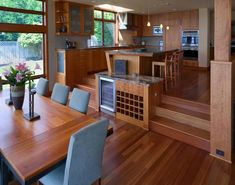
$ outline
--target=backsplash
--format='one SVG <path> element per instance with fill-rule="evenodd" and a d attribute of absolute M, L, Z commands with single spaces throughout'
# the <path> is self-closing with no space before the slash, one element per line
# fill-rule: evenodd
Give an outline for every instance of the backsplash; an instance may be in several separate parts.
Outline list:
<path fill-rule="evenodd" d="M 65 45 L 66 39 L 70 40 L 70 41 L 78 43 L 77 44 L 77 48 L 86 48 L 87 46 L 87 41 L 89 38 L 89 36 L 56 36 L 56 40 L 55 38 L 56 44 L 56 48 L 61 48 L 61 49 L 66 47 Z"/>
<path fill-rule="evenodd" d="M 162 41 L 163 43 L 163 37 L 157 36 L 155 37 L 142 37 L 141 40 L 144 41 L 145 41 L 146 45 L 149 46 L 160 46 L 161 44 Z"/>

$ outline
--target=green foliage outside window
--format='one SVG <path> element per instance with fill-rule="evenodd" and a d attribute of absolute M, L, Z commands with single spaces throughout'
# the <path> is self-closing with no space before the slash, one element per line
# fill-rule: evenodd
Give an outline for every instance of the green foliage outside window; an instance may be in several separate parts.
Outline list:
<path fill-rule="evenodd" d="M 95 36 L 98 46 L 103 46 L 101 45 L 108 46 L 114 46 L 115 44 L 115 13 L 111 12 L 108 12 L 99 10 L 95 10 L 94 13 L 95 20 L 94 25 L 94 30 Z M 97 20 L 100 19 L 102 20 Z M 109 22 L 112 21 L 114 22 Z M 104 34 L 103 32 L 104 30 Z"/>
<path fill-rule="evenodd" d="M 94 10 L 94 18 L 101 19 L 102 19 L 102 11 L 98 10 Z"/>
<path fill-rule="evenodd" d="M 42 16 L 40 15 L 29 14 L 12 12 L 0 11 L 0 23 L 10 23 L 17 24 L 38 25 L 42 25 Z M 25 47 L 38 47 L 42 42 L 42 34 L 34 34 L 26 33 L 28 34 L 22 33 L 9 33 L 7 34 L 0 34 L 0 41 L 19 41 L 22 46 Z M 22 9 L 31 10 L 42 11 L 42 2 L 35 0 L 22 0 L 18 1 L 14 0 L 0 0 L 0 6 Z"/>
<path fill-rule="evenodd" d="M 104 19 L 107 20 L 115 20 L 115 14 L 111 12 L 104 12 Z"/>
<path fill-rule="evenodd" d="M 33 0 L 0 0 L 0 6 L 12 8 L 16 8 L 29 10 L 42 11 L 42 3 L 41 1 Z"/>

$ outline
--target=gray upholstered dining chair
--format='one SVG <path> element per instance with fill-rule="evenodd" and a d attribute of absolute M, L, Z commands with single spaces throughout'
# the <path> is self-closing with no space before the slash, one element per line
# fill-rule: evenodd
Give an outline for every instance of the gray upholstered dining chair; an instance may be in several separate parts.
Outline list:
<path fill-rule="evenodd" d="M 37 94 L 41 95 L 42 96 L 47 96 L 49 91 L 49 82 L 48 80 L 44 78 L 40 78 L 36 86 L 36 90 Z"/>
<path fill-rule="evenodd" d="M 51 97 L 52 100 L 63 105 L 66 105 L 67 103 L 69 93 L 70 89 L 68 86 L 63 85 L 59 83 L 56 83 L 53 88 L 52 94 Z"/>
<path fill-rule="evenodd" d="M 84 114 L 86 114 L 88 109 L 88 106 L 90 98 L 90 93 L 76 88 L 74 88 L 72 94 L 69 104 L 69 108 L 70 107 Z"/>
<path fill-rule="evenodd" d="M 90 185 L 97 180 L 99 180 L 99 184 L 101 184 L 102 162 L 104 148 L 105 144 L 105 140 L 107 133 L 109 122 L 106 118 L 96 122 L 82 129 L 76 133 L 71 136 L 69 146 L 67 158 L 66 162 L 45 176 L 40 179 L 40 182 L 44 185 Z"/>

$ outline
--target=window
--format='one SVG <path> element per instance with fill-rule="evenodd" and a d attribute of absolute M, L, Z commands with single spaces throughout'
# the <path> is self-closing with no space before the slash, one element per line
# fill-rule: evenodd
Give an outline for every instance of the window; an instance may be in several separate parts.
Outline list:
<path fill-rule="evenodd" d="M 32 66 L 32 70 L 36 64 L 39 64 L 41 68 L 40 70 L 36 70 L 36 77 L 47 75 L 47 59 L 46 55 L 47 45 L 47 25 L 46 21 L 47 0 L 20 0 L 22 1 L 8 0 L 6 1 L 0 0 L 0 74 L 2 74 L 3 70 L 7 68 L 20 62 L 26 62 L 28 66 Z"/>
<path fill-rule="evenodd" d="M 101 10 L 94 10 L 94 32 L 94 36 L 92 36 L 91 41 L 92 42 L 91 45 L 94 46 L 113 46 L 115 45 L 116 29 L 116 15 L 114 12 L 110 12 Z"/>

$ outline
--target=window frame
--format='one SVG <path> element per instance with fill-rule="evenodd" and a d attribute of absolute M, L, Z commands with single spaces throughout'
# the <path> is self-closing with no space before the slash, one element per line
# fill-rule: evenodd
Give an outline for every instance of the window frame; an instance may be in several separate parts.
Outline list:
<path fill-rule="evenodd" d="M 49 80 L 49 75 L 48 48 L 48 0 L 35 0 L 37 1 L 41 1 L 42 3 L 42 11 L 30 10 L 25 9 L 15 8 L 0 6 L 0 10 L 3 11 L 20 13 L 29 14 L 39 15 L 42 16 L 42 25 L 18 24 L 10 23 L 0 23 L 0 32 L 14 33 L 38 33 L 43 34 L 43 74 L 33 76 L 33 80 L 41 77 L 45 77 Z M 5 85 L 8 81 L 2 80 Z"/>
<path fill-rule="evenodd" d="M 94 11 L 101 11 L 102 13 L 102 18 L 95 18 L 95 15 L 94 18 L 94 23 L 95 25 L 95 21 L 100 21 L 102 24 L 102 45 L 100 45 L 104 47 L 105 46 L 104 43 L 104 24 L 107 23 L 114 23 L 115 25 L 115 37 L 114 39 L 115 43 L 113 44 L 116 44 L 116 40 L 117 36 L 116 31 L 117 27 L 116 23 L 117 25 L 117 13 L 112 11 L 98 8 L 95 8 Z M 104 19 L 104 12 L 113 13 L 114 15 L 114 20 L 112 20 Z"/>

